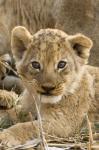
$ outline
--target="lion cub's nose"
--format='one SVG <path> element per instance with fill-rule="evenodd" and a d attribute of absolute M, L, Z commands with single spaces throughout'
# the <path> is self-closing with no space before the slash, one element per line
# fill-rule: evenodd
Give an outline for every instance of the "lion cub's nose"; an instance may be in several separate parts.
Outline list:
<path fill-rule="evenodd" d="M 55 86 L 44 84 L 46 85 L 42 85 L 42 89 L 46 92 L 48 93 L 55 89 Z"/>

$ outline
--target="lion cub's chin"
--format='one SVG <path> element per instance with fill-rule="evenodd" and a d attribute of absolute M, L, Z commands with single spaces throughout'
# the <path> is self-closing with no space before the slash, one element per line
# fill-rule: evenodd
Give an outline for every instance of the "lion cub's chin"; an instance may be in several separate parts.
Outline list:
<path fill-rule="evenodd" d="M 41 102 L 44 103 L 48 103 L 53 104 L 57 103 L 62 99 L 62 95 L 56 96 L 48 96 L 42 95 L 41 98 Z"/>

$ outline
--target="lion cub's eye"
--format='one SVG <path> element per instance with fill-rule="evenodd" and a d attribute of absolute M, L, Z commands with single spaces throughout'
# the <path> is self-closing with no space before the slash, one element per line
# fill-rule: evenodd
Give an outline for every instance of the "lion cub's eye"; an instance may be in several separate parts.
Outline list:
<path fill-rule="evenodd" d="M 67 62 L 65 61 L 60 61 L 58 64 L 57 68 L 60 69 L 62 69 L 66 66 Z"/>
<path fill-rule="evenodd" d="M 32 63 L 32 67 L 36 69 L 39 69 L 40 71 L 41 66 L 40 68 L 40 63 L 36 61 L 33 61 Z"/>

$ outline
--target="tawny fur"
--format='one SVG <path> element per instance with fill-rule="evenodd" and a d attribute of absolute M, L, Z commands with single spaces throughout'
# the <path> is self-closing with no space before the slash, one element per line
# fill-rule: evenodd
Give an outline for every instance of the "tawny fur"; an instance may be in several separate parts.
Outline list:
<path fill-rule="evenodd" d="M 3 45 L 3 49 L 7 52 L 9 48 L 10 51 L 10 36 L 12 28 L 16 26 L 17 25 L 22 25 L 26 27 L 31 33 L 35 33 L 37 31 L 42 28 L 49 28 L 47 27 L 53 28 L 57 28 L 63 30 L 67 33 L 70 34 L 74 34 L 78 32 L 81 32 L 86 35 L 90 37 L 94 42 L 95 43 L 93 48 L 91 51 L 90 64 L 99 66 L 99 62 L 98 57 L 99 57 L 98 46 L 98 40 L 99 36 L 98 32 L 99 26 L 99 17 L 98 13 L 99 1 L 97 0 L 83 0 L 85 1 L 79 0 L 80 1 L 75 0 L 69 1 L 71 0 L 41 0 L 43 1 L 37 0 L 29 0 L 29 2 L 26 0 L 8 0 L 10 1 L 5 0 L 1 0 L 0 5 L 0 16 L 0 33 L 2 41 L 2 43 L 0 46 Z M 4 40 L 6 40 L 5 43 L 6 43 L 4 46 Z M 5 49 L 6 46 L 7 49 Z"/>
<path fill-rule="evenodd" d="M 99 99 L 97 92 L 98 92 L 98 87 L 94 88 L 95 80 L 93 76 L 92 76 L 90 72 L 97 73 L 96 77 L 98 81 L 98 75 L 99 69 L 95 72 L 86 65 L 92 44 L 92 41 L 87 37 L 81 34 L 79 34 L 72 36 L 68 35 L 63 32 L 59 30 L 51 29 L 42 29 L 32 36 L 27 30 L 26 28 L 20 26 L 13 29 L 12 34 L 12 38 L 11 43 L 12 47 L 12 51 L 16 60 L 16 64 L 18 72 L 20 75 L 26 88 L 26 90 L 23 96 L 22 103 L 22 109 L 32 113 L 35 120 L 36 111 L 35 108 L 34 100 L 32 97 L 32 93 L 34 97 L 36 92 L 36 98 L 41 97 L 41 116 L 44 130 L 47 140 L 51 134 L 51 136 L 66 137 L 72 135 L 80 129 L 83 120 L 86 114 L 91 109 L 93 109 L 93 104 L 95 103 L 95 99 L 99 104 L 98 98 Z M 38 136 L 38 121 L 34 121 L 33 124 L 31 122 L 21 123 L 11 127 L 12 128 L 7 129 L 0 133 L 0 137 L 3 142 L 7 141 L 9 146 L 18 144 L 23 143 L 27 140 Z M 41 93 L 45 91 L 41 87 L 46 85 L 47 87 L 54 86 L 56 87 L 51 92 L 51 96 L 45 96 Z M 62 69 L 57 69 L 58 63 L 62 60 L 66 61 L 66 67 Z M 36 70 L 38 69 L 33 68 L 32 63 L 34 60 L 40 63 L 41 66 L 41 70 Z M 57 101 L 58 95 L 60 97 Z"/>
<path fill-rule="evenodd" d="M 26 27 L 32 34 L 42 28 L 57 28 L 63 30 L 69 34 L 73 33 L 74 34 L 77 32 L 82 32 L 87 35 L 91 37 L 96 44 L 94 44 L 95 48 L 93 48 L 91 55 L 90 61 L 92 65 L 97 65 L 99 64 L 98 59 L 99 55 L 98 50 L 98 39 L 98 25 L 99 20 L 97 8 L 98 8 L 99 2 L 96 0 L 95 1 L 91 0 L 87 0 L 83 1 L 81 0 L 77 1 L 75 0 L 71 1 L 67 0 L 41 0 L 43 1 L 37 0 L 29 0 L 29 2 L 26 0 L 8 0 L 10 1 L 5 0 L 1 0 L 0 5 L 0 16 L 0 56 L 5 53 L 9 53 L 12 59 L 12 54 L 10 44 L 10 37 L 12 28 L 16 26 L 17 25 L 22 25 Z M 5 89 L 11 89 L 13 85 L 13 84 L 17 85 L 15 91 L 17 92 L 18 90 L 21 91 L 20 89 L 24 88 L 19 85 L 21 85 L 20 80 L 19 80 L 15 78 L 15 83 L 12 76 L 12 78 L 7 77 L 4 82 L 5 86 Z M 9 81 L 8 79 L 13 82 L 12 86 L 7 86 L 9 85 Z M 0 83 L 0 87 L 2 87 L 3 83 L 1 81 Z M 92 33 L 93 29 L 94 27 L 94 33 L 93 31 Z"/>

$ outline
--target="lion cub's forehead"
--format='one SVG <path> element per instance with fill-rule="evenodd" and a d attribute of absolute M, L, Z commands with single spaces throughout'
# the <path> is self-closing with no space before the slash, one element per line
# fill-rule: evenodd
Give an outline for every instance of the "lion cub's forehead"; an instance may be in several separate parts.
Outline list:
<path fill-rule="evenodd" d="M 36 48 L 41 51 L 50 49 L 51 50 L 58 50 L 58 48 L 66 46 L 66 42 L 67 34 L 62 31 L 55 29 L 41 29 L 41 30 L 37 32 L 37 33 L 33 35 L 33 37 L 32 41 L 31 46 L 33 46 L 33 48 Z"/>

